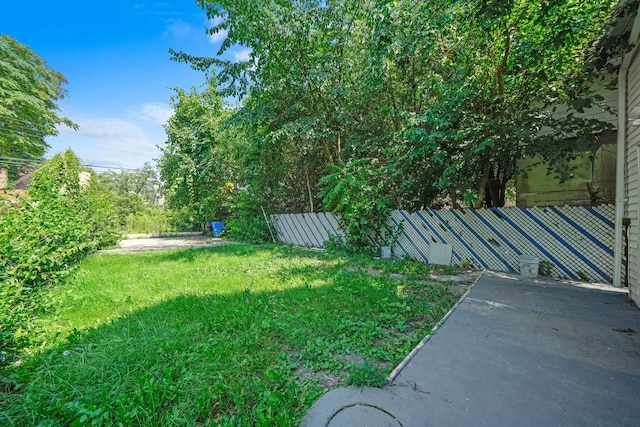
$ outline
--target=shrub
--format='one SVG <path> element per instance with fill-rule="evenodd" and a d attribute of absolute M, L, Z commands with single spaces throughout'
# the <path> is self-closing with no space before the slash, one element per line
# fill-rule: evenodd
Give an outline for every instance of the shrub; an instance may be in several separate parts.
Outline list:
<path fill-rule="evenodd" d="M 342 224 L 346 234 L 343 250 L 349 253 L 358 253 L 372 255 L 377 247 L 388 245 L 394 238 L 395 232 L 389 228 L 387 223 L 390 211 L 390 202 L 384 187 L 387 182 L 380 176 L 381 170 L 375 167 L 376 162 L 369 159 L 360 159 L 349 163 L 345 168 L 334 165 L 327 166 L 327 175 L 320 179 L 319 184 L 322 188 L 321 195 L 325 208 L 332 212 L 340 215 Z M 378 183 L 372 186 L 372 182 Z"/>
<path fill-rule="evenodd" d="M 233 212 L 226 221 L 225 227 L 222 232 L 222 237 L 229 238 L 238 241 L 255 244 L 270 242 L 271 238 L 270 232 L 261 207 L 260 198 L 252 194 L 247 190 L 241 190 L 237 199 L 237 203 Z"/>
<path fill-rule="evenodd" d="M 155 233 L 175 231 L 179 231 L 172 221 L 164 207 L 160 206 L 148 206 L 144 210 L 134 213 L 129 213 L 124 218 L 124 225 L 122 226 L 124 233 Z"/>
<path fill-rule="evenodd" d="M 89 182 L 85 189 L 79 185 L 78 174 L 81 170 L 79 159 L 70 151 L 65 151 L 47 162 L 34 174 L 30 196 L 21 199 L 17 206 L 3 205 L 0 215 L 0 346 L 6 354 L 0 360 L 0 365 L 11 361 L 7 353 L 15 354 L 25 347 L 34 343 L 36 339 L 33 329 L 33 318 L 42 309 L 49 303 L 42 298 L 42 290 L 62 282 L 73 266 L 96 249 L 116 243 L 119 236 L 115 232 L 115 219 L 111 217 L 108 197 Z"/>

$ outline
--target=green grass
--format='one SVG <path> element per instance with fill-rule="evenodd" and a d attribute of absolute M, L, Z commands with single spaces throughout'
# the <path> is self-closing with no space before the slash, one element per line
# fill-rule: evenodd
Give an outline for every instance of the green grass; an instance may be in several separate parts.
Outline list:
<path fill-rule="evenodd" d="M 410 259 L 392 259 L 361 257 L 352 257 L 352 261 L 357 262 L 359 266 L 372 269 L 378 270 L 384 273 L 392 273 L 405 275 L 410 279 L 420 279 L 429 276 L 433 274 L 438 275 L 454 275 L 463 272 L 460 267 L 453 265 L 443 265 L 427 264 Z"/>
<path fill-rule="evenodd" d="M 66 284 L 53 289 L 48 296 L 58 309 L 41 314 L 36 323 L 44 330 L 39 347 L 21 365 L 4 369 L 0 383 L 0 425 L 115 425 L 173 426 L 228 425 L 296 425 L 314 401 L 328 389 L 351 383 L 361 385 L 383 385 L 388 374 L 432 328 L 460 296 L 450 293 L 446 284 L 376 276 L 346 268 L 354 261 L 285 247 L 236 245 L 202 249 L 123 255 L 96 255 L 84 261 Z"/>

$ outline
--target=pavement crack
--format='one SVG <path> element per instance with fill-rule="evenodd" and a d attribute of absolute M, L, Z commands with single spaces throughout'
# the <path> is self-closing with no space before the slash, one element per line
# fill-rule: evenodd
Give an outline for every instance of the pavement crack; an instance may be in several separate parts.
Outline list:
<path fill-rule="evenodd" d="M 422 390 L 417 384 L 415 381 L 412 385 L 413 391 L 423 394 L 431 394 L 431 392 Z"/>
<path fill-rule="evenodd" d="M 631 328 L 613 328 L 612 330 L 616 332 L 631 334 L 635 333 L 635 330 Z"/>

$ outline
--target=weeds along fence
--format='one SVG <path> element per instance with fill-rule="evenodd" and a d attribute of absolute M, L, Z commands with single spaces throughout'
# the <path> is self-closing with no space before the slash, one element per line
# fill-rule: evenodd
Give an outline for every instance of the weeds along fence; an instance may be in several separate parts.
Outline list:
<path fill-rule="evenodd" d="M 399 238 L 392 249 L 393 255 L 429 262 L 431 245 L 435 243 L 452 245 L 452 264 L 460 264 L 464 259 L 476 268 L 510 272 L 519 272 L 519 255 L 532 255 L 554 264 L 550 272 L 553 277 L 611 283 L 613 274 L 614 222 L 615 207 L 611 205 L 596 206 L 525 208 L 518 207 L 485 209 L 427 210 L 412 212 L 397 210 L 392 212 L 389 221 L 391 226 L 400 228 Z M 270 216 L 280 242 L 309 247 L 320 247 L 332 236 L 345 236 L 338 218 L 329 213 L 305 213 L 301 214 L 278 214 Z"/>

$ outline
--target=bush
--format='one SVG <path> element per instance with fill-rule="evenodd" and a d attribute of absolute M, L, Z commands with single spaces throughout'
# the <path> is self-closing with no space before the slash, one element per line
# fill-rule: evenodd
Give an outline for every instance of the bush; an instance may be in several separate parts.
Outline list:
<path fill-rule="evenodd" d="M 86 188 L 81 188 L 77 175 L 81 171 L 79 161 L 72 152 L 68 151 L 58 155 L 46 163 L 34 174 L 30 196 L 22 199 L 18 205 L 3 205 L 0 211 L 0 346 L 5 353 L 0 359 L 0 366 L 10 361 L 7 353 L 15 354 L 25 347 L 34 343 L 36 339 L 33 329 L 33 319 L 41 309 L 46 308 L 48 302 L 42 299 L 42 289 L 61 283 L 74 265 L 98 248 L 115 244 L 119 236 L 115 231 L 116 219 L 111 217 L 108 197 L 89 183 Z"/>
<path fill-rule="evenodd" d="M 231 218 L 226 224 L 222 232 L 222 237 L 231 239 L 237 241 L 255 244 L 270 242 L 271 238 L 264 218 L 261 213 L 260 216 Z"/>
<path fill-rule="evenodd" d="M 225 227 L 222 232 L 222 237 L 229 238 L 237 241 L 255 244 L 270 242 L 271 238 L 268 226 L 261 208 L 260 199 L 246 190 L 242 190 L 238 196 L 237 203 L 233 212 L 226 222 Z"/>
<path fill-rule="evenodd" d="M 332 212 L 340 215 L 342 225 L 347 235 L 341 250 L 349 253 L 371 255 L 382 245 L 389 245 L 394 238 L 394 232 L 389 227 L 387 223 L 390 211 L 390 202 L 385 188 L 386 180 L 380 175 L 381 171 L 374 166 L 377 162 L 366 158 L 354 161 L 343 167 L 332 165 L 327 166 L 327 175 L 320 179 L 319 184 L 322 188 L 321 195 L 325 208 Z M 372 182 L 378 183 L 372 186 Z"/>
<path fill-rule="evenodd" d="M 126 233 L 156 233 L 176 231 L 180 231 L 173 222 L 172 222 L 168 212 L 161 206 L 150 206 L 140 212 L 130 213 L 125 216 L 123 230 Z"/>

